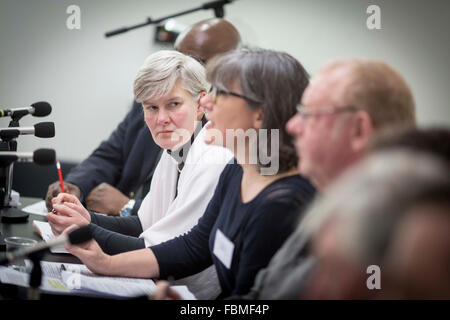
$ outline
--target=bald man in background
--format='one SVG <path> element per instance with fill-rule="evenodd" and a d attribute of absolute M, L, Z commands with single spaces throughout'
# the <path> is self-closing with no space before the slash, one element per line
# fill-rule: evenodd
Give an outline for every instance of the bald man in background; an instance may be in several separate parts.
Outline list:
<path fill-rule="evenodd" d="M 141 104 L 134 101 L 130 111 L 106 141 L 102 142 L 98 148 L 86 159 L 71 171 L 64 181 L 65 192 L 73 194 L 86 204 L 86 208 L 92 211 L 124 216 L 137 213 L 143 198 L 148 191 L 155 167 L 159 159 L 161 150 L 154 142 L 150 132 L 145 124 Z M 204 63 L 214 56 L 237 48 L 240 44 L 241 40 L 239 33 L 233 25 L 224 19 L 214 18 L 201 21 L 191 26 L 178 37 L 175 44 L 175 49 Z M 52 209 L 51 199 L 61 192 L 59 180 L 49 186 L 46 197 L 46 204 L 48 211 Z"/>

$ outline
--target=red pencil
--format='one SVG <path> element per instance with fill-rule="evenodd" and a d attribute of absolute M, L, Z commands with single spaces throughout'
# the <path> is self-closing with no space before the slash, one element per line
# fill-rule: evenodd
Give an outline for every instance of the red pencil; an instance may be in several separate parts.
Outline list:
<path fill-rule="evenodd" d="M 65 193 L 64 188 L 62 174 L 60 164 L 59 160 L 58 162 L 57 160 L 56 164 L 59 178 L 60 184 L 61 189 L 63 193 Z"/>

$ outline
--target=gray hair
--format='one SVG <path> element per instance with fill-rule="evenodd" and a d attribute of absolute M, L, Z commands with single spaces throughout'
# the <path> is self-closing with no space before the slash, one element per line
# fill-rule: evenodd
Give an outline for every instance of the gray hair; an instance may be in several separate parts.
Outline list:
<path fill-rule="evenodd" d="M 296 114 L 296 107 L 299 102 L 304 91 L 309 82 L 309 75 L 298 61 L 287 53 L 263 49 L 242 49 L 229 52 L 223 55 L 214 57 L 207 65 L 207 78 L 211 84 L 222 89 L 230 90 L 235 83 L 239 85 L 243 95 L 254 101 L 247 101 L 250 108 L 254 109 L 263 108 L 264 118 L 262 129 L 279 129 L 279 166 L 280 172 L 286 171 L 297 165 L 297 157 L 292 139 L 285 130 L 285 126 L 288 120 Z M 267 149 L 272 153 L 271 146 L 270 137 L 267 142 Z"/>
<path fill-rule="evenodd" d="M 328 188 L 325 194 L 313 203 L 301 223 L 298 231 L 308 238 L 315 236 L 326 222 L 336 218 L 342 231 L 339 235 L 346 250 L 353 257 L 359 259 L 380 259 L 384 252 L 397 221 L 403 212 L 426 194 L 450 186 L 450 173 L 447 166 L 439 159 L 428 154 L 399 149 L 395 150 L 383 151 L 375 153 L 347 172 Z"/>
<path fill-rule="evenodd" d="M 134 93 L 136 101 L 140 103 L 149 98 L 157 100 L 170 92 L 178 81 L 181 81 L 183 88 L 189 92 L 192 97 L 197 98 L 202 91 L 208 91 L 209 85 L 206 79 L 204 67 L 196 60 L 177 51 L 166 50 L 162 50 L 148 56 L 138 73 L 134 82 Z"/>

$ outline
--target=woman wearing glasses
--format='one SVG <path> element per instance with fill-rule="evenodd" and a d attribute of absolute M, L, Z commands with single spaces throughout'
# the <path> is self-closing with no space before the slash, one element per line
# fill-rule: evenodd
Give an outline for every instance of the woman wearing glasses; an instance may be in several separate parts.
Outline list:
<path fill-rule="evenodd" d="M 227 165 L 222 173 L 212 198 L 204 214 L 195 227 L 187 234 L 148 248 L 112 256 L 105 254 L 94 240 L 80 247 L 68 247 L 69 251 L 81 259 L 93 272 L 108 275 L 151 278 L 184 277 L 198 272 L 212 265 L 216 268 L 222 291 L 221 298 L 248 292 L 253 283 L 256 273 L 267 265 L 271 257 L 295 228 L 303 208 L 313 196 L 315 190 L 308 181 L 298 175 L 295 167 L 297 162 L 294 147 L 284 128 L 287 120 L 295 114 L 297 105 L 308 82 L 307 74 L 299 62 L 287 54 L 268 50 L 242 50 L 229 53 L 210 61 L 207 66 L 207 78 L 213 86 L 213 91 L 201 99 L 201 104 L 207 115 L 208 122 L 205 141 L 227 148 L 234 154 L 236 161 Z"/>
<path fill-rule="evenodd" d="M 143 118 L 142 125 L 147 125 L 156 144 L 163 149 L 157 166 L 154 172 L 150 188 L 142 203 L 137 216 L 113 217 L 88 212 L 74 195 L 61 194 L 52 199 L 53 207 L 59 214 L 48 213 L 47 217 L 56 235 L 72 224 L 81 225 L 90 224 L 94 237 L 102 249 L 109 254 L 115 254 L 145 248 L 162 242 L 189 231 L 203 214 L 213 194 L 221 173 L 226 165 L 233 157 L 232 153 L 223 148 L 205 144 L 204 139 L 205 131 L 202 127 L 203 109 L 199 103 L 200 97 L 205 95 L 210 86 L 206 79 L 205 68 L 194 59 L 175 51 L 159 51 L 149 56 L 141 68 L 136 78 L 134 90 L 136 99 L 143 106 Z M 215 299 L 220 293 L 220 287 L 213 267 L 201 273 L 177 282 L 177 284 L 187 285 L 192 293 L 202 299 Z"/>

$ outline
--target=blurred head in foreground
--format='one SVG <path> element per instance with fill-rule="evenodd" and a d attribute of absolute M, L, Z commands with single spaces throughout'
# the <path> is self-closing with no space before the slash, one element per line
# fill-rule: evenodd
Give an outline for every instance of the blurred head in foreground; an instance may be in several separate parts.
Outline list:
<path fill-rule="evenodd" d="M 439 159 L 423 153 L 396 150 L 376 153 L 364 160 L 356 167 L 342 176 L 316 204 L 312 209 L 316 214 L 303 224 L 304 230 L 313 236 L 313 253 L 317 259 L 317 264 L 312 273 L 305 293 L 307 299 L 368 299 L 372 298 L 393 299 L 450 299 L 450 203 L 450 173 L 446 164 Z"/>

